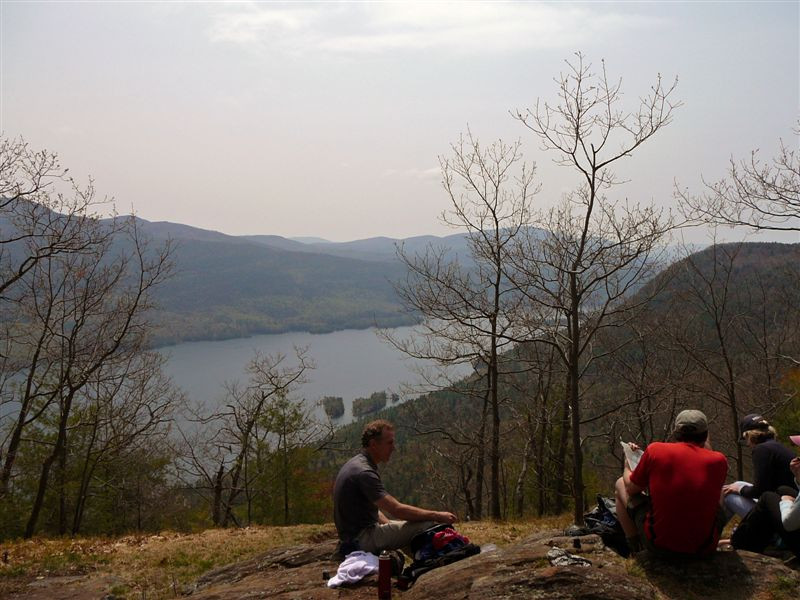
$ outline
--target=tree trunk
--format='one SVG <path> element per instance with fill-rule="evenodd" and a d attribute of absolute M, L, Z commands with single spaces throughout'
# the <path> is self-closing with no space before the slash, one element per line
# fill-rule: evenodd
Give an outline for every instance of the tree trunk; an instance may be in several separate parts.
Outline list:
<path fill-rule="evenodd" d="M 0 478 L 0 500 L 8 493 L 8 486 L 12 473 L 22 435 L 31 406 L 31 399 L 34 377 L 49 327 L 43 327 L 42 332 L 38 339 L 36 349 L 31 359 L 28 376 L 26 378 L 24 392 L 20 401 L 20 406 L 16 422 L 10 438 L 5 460 Z M 44 323 L 49 324 L 53 309 L 52 301 L 47 307 Z M 47 399 L 47 405 L 53 400 L 54 394 Z"/>
<path fill-rule="evenodd" d="M 45 460 L 42 465 L 37 493 L 33 504 L 30 516 L 25 528 L 24 539 L 30 539 L 35 531 L 39 516 L 43 503 L 48 481 L 50 469 L 57 456 L 55 452 L 49 455 Z"/>
<path fill-rule="evenodd" d="M 488 412 L 488 406 L 489 392 L 487 385 L 486 397 L 485 395 L 482 410 L 481 421 L 478 433 L 477 448 L 476 481 L 475 506 L 475 512 L 474 517 L 477 521 L 482 519 L 483 496 L 484 482 L 485 456 L 485 437 L 486 423 Z"/>
<path fill-rule="evenodd" d="M 490 385 L 492 417 L 492 439 L 490 456 L 491 462 L 491 518 L 501 520 L 500 485 L 499 461 L 500 423 L 498 391 L 498 371 L 496 346 L 494 338 L 491 345 L 490 370 Z"/>
<path fill-rule="evenodd" d="M 570 275 L 570 293 L 572 300 L 572 309 L 569 316 L 570 320 L 570 338 L 568 376 L 568 394 L 570 405 L 573 458 L 573 483 L 574 521 L 576 525 L 583 525 L 584 503 L 584 487 L 582 473 L 583 459 L 580 432 L 580 394 L 579 385 L 580 375 L 579 370 L 580 326 L 578 310 L 578 296 L 576 275 L 573 271 Z"/>
<path fill-rule="evenodd" d="M 58 532 L 59 536 L 65 536 L 67 529 L 67 518 L 66 513 L 67 509 L 66 502 L 66 481 L 67 477 L 66 450 L 66 446 L 59 452 L 58 461 L 58 494 L 59 498 L 58 515 Z"/>
<path fill-rule="evenodd" d="M 223 489 L 224 469 L 224 465 L 221 463 L 218 471 L 214 479 L 213 490 L 214 490 L 212 508 L 212 522 L 214 526 L 219 526 L 221 521 L 221 509 Z"/>
<path fill-rule="evenodd" d="M 529 461 L 531 450 L 533 446 L 533 434 L 530 431 L 523 455 L 523 459 L 519 475 L 514 490 L 514 497 L 515 513 L 518 518 L 522 518 L 524 511 L 524 484 L 529 467 Z"/>
<path fill-rule="evenodd" d="M 289 525 L 289 460 L 286 434 L 286 417 L 283 420 L 283 471 L 282 475 L 283 483 L 283 494 L 284 516 L 284 524 Z"/>
<path fill-rule="evenodd" d="M 142 530 L 142 499 L 141 480 L 141 476 L 137 474 L 136 482 L 137 492 L 136 496 L 137 500 L 136 504 L 137 506 L 137 530 L 140 531 Z"/>
<path fill-rule="evenodd" d="M 728 354 L 727 349 L 724 344 L 722 350 L 728 376 L 728 389 L 727 391 L 731 410 L 733 439 L 737 440 L 735 446 L 736 450 L 737 472 L 737 477 L 739 481 L 744 480 L 743 447 L 737 442 L 741 438 L 739 423 L 739 415 L 735 381 L 736 376 Z"/>
<path fill-rule="evenodd" d="M 564 510 L 564 499 L 566 495 L 567 483 L 567 478 L 566 459 L 568 444 L 568 436 L 570 429 L 569 412 L 569 395 L 566 394 L 563 401 L 560 436 L 558 448 L 557 463 L 560 471 L 556 474 L 555 507 L 555 514 L 561 514 Z"/>
<path fill-rule="evenodd" d="M 542 419 L 539 434 L 537 458 L 538 484 L 538 516 L 542 516 L 549 507 L 547 501 L 547 488 L 549 484 L 549 478 L 545 468 L 545 452 L 550 431 L 546 408 L 547 396 L 542 393 L 541 412 Z"/>
<path fill-rule="evenodd" d="M 29 519 L 26 525 L 24 536 L 25 539 L 29 539 L 34 535 L 43 504 L 48 485 L 50 470 L 55 461 L 66 448 L 67 422 L 70 413 L 74 392 L 69 393 L 62 403 L 60 416 L 58 433 L 53 451 L 43 462 L 37 491 Z"/>
<path fill-rule="evenodd" d="M 99 459 L 92 461 L 92 452 L 97 435 L 98 425 L 98 418 L 96 415 L 93 424 L 92 433 L 87 444 L 87 448 L 84 461 L 79 488 L 76 498 L 71 531 L 72 535 L 77 535 L 80 529 L 85 509 L 85 505 L 92 476 Z"/>
<path fill-rule="evenodd" d="M 244 490 L 246 501 L 247 524 L 249 527 L 252 523 L 252 493 L 250 476 L 249 471 L 249 453 L 245 455 L 244 474 Z"/>
<path fill-rule="evenodd" d="M 472 477 L 472 471 L 468 464 L 462 464 L 460 467 L 460 478 L 463 495 L 464 493 L 466 508 L 466 520 L 474 519 L 475 509 L 472 496 L 470 489 L 470 484 Z"/>
<path fill-rule="evenodd" d="M 739 420 L 738 408 L 736 404 L 735 395 L 732 394 L 731 414 L 732 420 L 732 430 L 734 434 L 733 439 L 737 439 L 736 448 L 737 472 L 737 477 L 739 481 L 744 480 L 743 455 L 743 450 L 742 445 L 737 441 L 741 439 Z"/>
<path fill-rule="evenodd" d="M 84 516 L 88 493 L 89 485 L 98 461 L 94 461 L 91 465 L 86 467 L 84 472 L 79 491 L 76 498 L 76 502 L 71 533 L 74 535 L 78 534 L 82 525 L 82 520 Z"/>

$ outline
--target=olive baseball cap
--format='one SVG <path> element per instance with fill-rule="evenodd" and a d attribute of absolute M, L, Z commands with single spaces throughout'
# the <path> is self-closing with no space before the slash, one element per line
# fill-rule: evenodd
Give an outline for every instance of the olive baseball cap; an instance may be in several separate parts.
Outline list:
<path fill-rule="evenodd" d="M 692 409 L 680 411 L 675 420 L 675 430 L 690 433 L 703 433 L 708 431 L 708 426 L 707 419 L 704 413 L 698 410 Z"/>

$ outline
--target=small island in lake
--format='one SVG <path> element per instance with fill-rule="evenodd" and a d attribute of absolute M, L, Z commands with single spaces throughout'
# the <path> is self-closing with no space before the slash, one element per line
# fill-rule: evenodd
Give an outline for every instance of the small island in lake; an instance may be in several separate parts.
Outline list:
<path fill-rule="evenodd" d="M 354 417 L 359 417 L 376 412 L 382 409 L 386 406 L 388 396 L 384 390 L 379 392 L 375 392 L 367 398 L 358 398 L 354 399 L 352 409 Z"/>
<path fill-rule="evenodd" d="M 327 396 L 322 399 L 323 407 L 329 418 L 334 419 L 341 418 L 344 414 L 344 405 L 342 397 Z"/>

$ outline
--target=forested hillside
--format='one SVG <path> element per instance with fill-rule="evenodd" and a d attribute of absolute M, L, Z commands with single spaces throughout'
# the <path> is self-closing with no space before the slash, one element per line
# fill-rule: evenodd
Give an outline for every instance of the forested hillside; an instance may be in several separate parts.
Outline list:
<path fill-rule="evenodd" d="M 185 341 L 222 339 L 291 331 L 322 333 L 348 328 L 395 327 L 414 323 L 419 317 L 403 307 L 393 285 L 405 278 L 406 268 L 396 257 L 397 247 L 412 253 L 423 252 L 428 246 L 446 249 L 446 255 L 469 262 L 468 237 L 462 233 L 444 237 L 418 236 L 403 240 L 382 237 L 341 243 L 303 243 L 272 235 L 233 236 L 176 223 L 148 221 L 137 217 L 135 223 L 142 243 L 154 248 L 170 241 L 171 277 L 154 292 L 151 342 L 157 346 Z M 116 239 L 116 253 L 130 252 L 130 242 Z M 12 244 L 5 249 L 13 260 L 22 248 Z M 13 224 L 0 221 L 0 229 L 13 231 Z M 112 220 L 100 221 L 111 227 Z"/>
<path fill-rule="evenodd" d="M 171 238 L 174 242 L 174 276 L 156 293 L 158 330 L 154 334 L 156 343 L 239 337 L 260 333 L 276 333 L 288 331 L 326 332 L 345 328 L 388 327 L 410 324 L 415 318 L 403 311 L 391 283 L 403 275 L 401 266 L 389 254 L 380 260 L 364 260 L 314 252 L 287 250 L 274 245 L 173 224 L 150 223 L 140 220 L 143 233 L 158 239 Z M 294 247 L 290 240 L 279 239 Z"/>
<path fill-rule="evenodd" d="M 136 217 L 135 221 L 141 244 L 154 250 L 170 240 L 171 277 L 153 294 L 151 343 L 158 345 L 194 340 L 211 340 L 290 331 L 326 332 L 347 328 L 392 327 L 414 323 L 417 317 L 402 308 L 392 284 L 404 276 L 404 269 L 394 256 L 395 240 L 384 239 L 374 244 L 368 243 L 355 252 L 335 250 L 348 244 L 303 244 L 275 236 L 251 236 L 272 239 L 269 243 L 173 223 L 151 222 Z M 25 253 L 22 243 L 6 244 L 5 251 L 10 261 L 23 260 Z M 121 255 L 131 251 L 131 241 L 117 238 L 113 244 L 113 252 Z M 11 234 L 16 226 L 0 215 L 0 229 Z M 49 219 L 55 222 L 69 218 L 56 213 Z M 107 220 L 100 223 L 110 228 L 114 222 Z M 327 246 L 332 247 L 330 252 L 318 251 Z"/>
<path fill-rule="evenodd" d="M 460 233 L 444 237 L 420 236 L 403 239 L 379 237 L 340 243 L 300 242 L 274 235 L 233 236 L 180 224 L 136 219 L 143 234 L 157 241 L 173 240 L 174 276 L 157 292 L 157 329 L 154 333 L 154 343 L 161 344 L 192 340 L 224 339 L 262 333 L 293 331 L 327 332 L 345 328 L 392 327 L 415 323 L 419 316 L 404 309 L 393 286 L 406 276 L 406 268 L 397 258 L 398 247 L 407 253 L 422 253 L 429 247 L 443 250 L 446 256 L 470 264 L 471 258 L 467 235 Z"/>
<path fill-rule="evenodd" d="M 619 353 L 597 362 L 587 375 L 584 417 L 587 491 L 587 501 L 597 492 L 609 495 L 621 467 L 620 439 L 646 443 L 667 439 L 675 413 L 688 406 L 702 408 L 710 417 L 713 446 L 728 454 L 731 478 L 750 475 L 749 450 L 742 451 L 733 421 L 753 410 L 764 414 L 786 435 L 800 432 L 800 369 L 787 358 L 800 356 L 800 277 L 800 244 L 745 243 L 713 246 L 679 260 L 648 285 L 661 291 L 638 310 L 636 319 L 608 331 L 594 350 L 599 355 L 635 330 L 638 335 Z M 527 370 L 502 378 L 501 492 L 503 516 L 557 513 L 570 504 L 571 478 L 563 466 L 571 461 L 571 451 L 564 441 L 564 372 L 544 373 L 543 353 L 518 347 L 505 356 L 506 371 Z M 475 375 L 454 390 L 433 393 L 380 413 L 398 425 L 399 449 L 385 470 L 386 487 L 401 498 L 426 505 L 447 506 L 474 517 L 477 509 L 476 458 L 487 448 L 476 445 L 484 400 L 485 381 Z M 326 454 L 321 464 L 331 475 L 347 453 L 357 451 L 361 421 L 339 430 L 334 446 L 344 449 Z M 653 289 L 639 292 L 648 297 Z"/>
<path fill-rule="evenodd" d="M 618 407 L 621 422 L 627 417 L 626 431 L 642 440 L 664 438 L 667 419 L 683 406 L 693 405 L 704 409 L 714 424 L 713 437 L 717 446 L 728 454 L 732 474 L 740 480 L 750 463 L 738 441 L 738 422 L 746 413 L 759 412 L 771 419 L 789 415 L 800 402 L 793 378 L 797 373 L 800 342 L 800 244 L 750 243 L 732 243 L 713 246 L 690 255 L 675 263 L 651 283 L 643 294 L 659 292 L 638 312 L 635 320 L 607 336 L 612 344 L 622 335 L 631 334 L 633 341 L 606 366 L 627 404 Z M 790 422 L 786 426 L 800 428 L 800 423 Z"/>

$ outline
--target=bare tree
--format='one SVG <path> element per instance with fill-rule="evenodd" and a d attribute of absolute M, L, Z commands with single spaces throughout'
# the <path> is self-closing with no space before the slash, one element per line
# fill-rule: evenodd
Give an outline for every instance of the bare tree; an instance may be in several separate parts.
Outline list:
<path fill-rule="evenodd" d="M 67 174 L 68 170 L 61 167 L 57 155 L 47 151 L 34 151 L 21 139 L 0 138 L 0 300 L 15 299 L 13 289 L 39 262 L 60 254 L 78 253 L 88 250 L 114 234 L 113 230 L 87 227 L 95 209 L 106 202 L 96 200 L 92 183 L 82 188 Z"/>
<path fill-rule="evenodd" d="M 81 188 L 59 164 L 57 156 L 47 151 L 35 152 L 23 141 L 1 138 L 0 143 L 0 437 L 0 501 L 7 493 L 24 427 L 39 416 L 54 399 L 53 386 L 47 387 L 44 381 L 58 378 L 52 347 L 57 334 L 53 324 L 58 309 L 54 303 L 46 307 L 41 301 L 48 274 L 59 270 L 56 260 L 67 261 L 96 256 L 99 248 L 107 248 L 121 224 L 116 222 L 101 224 L 92 211 L 106 201 L 96 201 L 92 184 Z"/>
<path fill-rule="evenodd" d="M 677 103 L 670 100 L 676 84 L 664 86 L 660 76 L 634 112 L 627 112 L 622 108 L 621 82 L 609 82 L 605 67 L 596 75 L 580 53 L 573 62 L 567 61 L 567 71 L 558 78 L 559 100 L 554 105 L 539 100 L 533 109 L 515 112 L 515 116 L 542 141 L 543 150 L 554 153 L 556 163 L 574 170 L 582 183 L 553 209 L 538 215 L 532 222 L 548 232 L 544 235 L 526 235 L 514 252 L 514 280 L 530 301 L 526 334 L 519 329 L 515 334 L 519 340 L 532 339 L 553 345 L 565 369 L 572 444 L 574 517 L 577 524 L 583 522 L 584 500 L 582 436 L 582 377 L 595 357 L 594 340 L 599 331 L 621 321 L 632 306 L 624 302 L 649 274 L 660 249 L 660 243 L 674 226 L 672 218 L 651 206 L 609 200 L 605 192 L 622 182 L 611 169 L 621 160 L 627 157 L 670 122 Z"/>
<path fill-rule="evenodd" d="M 764 278 L 782 279 L 781 274 L 770 269 L 753 269 L 753 259 L 749 259 L 750 267 L 746 273 L 739 268 L 744 250 L 759 255 L 759 245 L 715 244 L 705 251 L 691 255 L 676 266 L 683 269 L 682 282 L 676 301 L 685 307 L 681 319 L 673 322 L 673 327 L 662 331 L 694 365 L 696 375 L 682 379 L 682 386 L 687 392 L 711 401 L 717 405 L 727 422 L 727 442 L 734 455 L 738 479 L 743 479 L 742 446 L 738 444 L 740 418 L 746 413 L 754 410 L 773 415 L 786 401 L 781 385 L 781 374 L 791 365 L 786 356 L 797 351 L 798 335 L 797 303 L 798 297 L 796 285 L 791 285 L 782 293 L 776 293 L 782 286 L 768 286 Z M 789 249 L 789 256 L 800 256 L 799 251 Z"/>
<path fill-rule="evenodd" d="M 451 146 L 452 156 L 440 158 L 444 187 L 453 206 L 440 217 L 446 224 L 467 232 L 469 257 L 453 256 L 447 249 L 430 247 L 421 255 L 410 255 L 398 247 L 398 256 L 408 269 L 406 280 L 396 286 L 405 307 L 422 314 L 423 320 L 414 338 L 402 340 L 387 336 L 390 342 L 407 354 L 419 358 L 431 359 L 442 365 L 467 363 L 473 365 L 483 384 L 482 399 L 484 406 L 477 437 L 471 437 L 478 463 L 476 469 L 475 517 L 480 518 L 482 511 L 484 445 L 487 417 L 491 434 L 489 449 L 490 473 L 490 513 L 493 518 L 501 517 L 500 480 L 500 446 L 501 404 L 499 380 L 503 376 L 502 352 L 510 344 L 503 335 L 510 326 L 520 300 L 505 274 L 507 252 L 512 240 L 526 227 L 531 197 L 536 191 L 533 181 L 534 169 L 522 162 L 520 143 L 508 144 L 498 141 L 485 148 L 469 133 Z"/>
<path fill-rule="evenodd" d="M 593 415 L 593 421 L 607 421 L 615 435 L 609 437 L 610 452 L 619 458 L 620 468 L 623 460 L 620 447 L 616 442 L 621 438 L 639 440 L 643 446 L 653 441 L 665 441 L 671 433 L 673 420 L 681 405 L 686 399 L 681 383 L 694 375 L 695 366 L 687 356 L 673 347 L 664 334 L 674 323 L 686 319 L 682 311 L 656 316 L 645 310 L 629 321 L 620 333 L 630 340 L 622 349 L 610 355 L 599 370 L 606 376 L 605 395 L 613 400 Z M 618 335 L 613 339 L 600 341 L 602 345 L 619 346 Z"/>
<path fill-rule="evenodd" d="M 91 496 L 102 488 L 118 486 L 125 481 L 129 463 L 142 454 L 146 455 L 151 448 L 165 444 L 175 412 L 184 402 L 183 396 L 163 373 L 161 368 L 166 359 L 154 351 L 126 356 L 123 361 L 115 361 L 105 365 L 84 388 L 68 428 L 68 435 L 72 440 L 70 454 L 77 488 L 71 501 L 73 513 L 70 532 L 75 535 L 80 532 Z"/>
<path fill-rule="evenodd" d="M 706 192 L 699 196 L 693 196 L 686 190 L 676 190 L 676 194 L 685 212 L 693 218 L 720 225 L 740 226 L 758 230 L 781 231 L 800 231 L 800 155 L 796 149 L 786 145 L 781 139 L 779 153 L 769 161 L 761 161 L 757 150 L 752 151 L 748 159 L 737 161 L 731 158 L 727 177 L 716 182 L 704 182 Z M 800 129 L 795 129 L 795 135 L 800 135 Z"/>
<path fill-rule="evenodd" d="M 47 337 L 47 345 L 43 348 L 49 373 L 45 375 L 34 370 L 40 364 L 38 356 L 27 372 L 27 378 L 44 402 L 37 412 L 52 408 L 57 413 L 57 434 L 52 450 L 42 463 L 38 486 L 25 533 L 28 538 L 34 533 L 47 489 L 52 465 L 66 452 L 69 420 L 76 400 L 87 385 L 104 366 L 116 360 L 143 352 L 147 345 L 148 319 L 152 291 L 169 275 L 169 245 L 154 253 L 139 235 L 135 219 L 131 216 L 116 237 L 118 242 L 125 236 L 125 247 L 112 248 L 111 239 L 82 253 L 59 254 L 46 261 L 40 261 L 33 270 L 29 300 L 32 311 L 29 320 L 35 340 Z M 24 417 L 19 413 L 15 431 L 30 422 L 31 417 Z"/>
<path fill-rule="evenodd" d="M 253 492 L 249 487 L 257 475 L 248 472 L 250 463 L 264 447 L 272 446 L 280 458 L 280 482 L 283 498 L 284 520 L 289 521 L 289 484 L 292 474 L 289 468 L 290 453 L 297 447 L 322 442 L 330 432 L 314 419 L 302 400 L 293 400 L 292 395 L 305 380 L 307 371 L 314 367 L 305 349 L 295 348 L 296 361 L 291 365 L 284 354 L 268 355 L 256 354 L 246 368 L 251 378 L 245 387 L 235 383 L 226 384 L 226 398 L 223 407 L 195 419 L 189 427 L 205 425 L 204 429 L 183 432 L 184 450 L 178 466 L 181 479 L 198 491 L 210 502 L 213 525 L 227 526 L 231 522 L 238 523 L 234 510 L 243 496 L 249 498 Z"/>
<path fill-rule="evenodd" d="M 203 501 L 208 504 L 211 522 L 214 526 L 219 526 L 222 520 L 224 494 L 227 486 L 226 475 L 231 463 L 233 448 L 221 435 L 221 427 L 215 419 L 216 415 L 212 415 L 206 420 L 201 414 L 189 413 L 186 424 L 177 427 L 180 440 L 175 449 L 176 459 L 175 470 L 177 478 Z"/>
<path fill-rule="evenodd" d="M 562 404 L 555 380 L 563 375 L 559 371 L 553 347 L 543 344 L 520 344 L 514 351 L 514 358 L 528 367 L 509 379 L 509 384 L 516 393 L 517 401 L 510 404 L 512 421 L 517 424 L 512 439 L 519 440 L 521 436 L 526 441 L 521 453 L 520 466 L 513 492 L 513 510 L 517 517 L 522 517 L 525 511 L 525 488 L 529 472 L 534 471 L 538 490 L 537 511 L 540 516 L 549 509 L 548 492 L 552 482 L 564 481 L 566 457 L 552 451 L 551 437 L 558 420 L 557 413 Z M 518 441 L 514 446 L 519 447 Z"/>
<path fill-rule="evenodd" d="M 170 274 L 170 244 L 154 249 L 140 236 L 135 217 L 100 219 L 95 210 L 113 207 L 107 199 L 97 200 L 92 182 L 82 187 L 61 167 L 55 153 L 34 151 L 22 140 L 0 139 L 0 358 L 0 503 L 12 502 L 15 477 L 33 478 L 31 466 L 37 459 L 39 473 L 25 535 L 29 537 L 35 531 L 48 489 L 58 492 L 59 532 L 67 530 L 68 471 L 74 463 L 70 442 L 73 435 L 80 441 L 91 394 L 115 379 L 119 384 L 135 363 L 139 373 L 150 368 L 149 376 L 159 376 L 159 366 L 146 359 L 148 312 L 152 305 L 152 291 Z M 123 446 L 132 444 L 165 422 L 157 403 L 143 401 L 124 406 L 131 421 L 110 421 L 100 417 L 89 435 L 92 446 L 111 429 L 127 429 Z M 88 452 L 77 494 L 73 528 L 79 529 L 99 454 Z M 18 461 L 22 447 L 28 452 L 26 473 L 19 472 Z M 132 409 L 137 406 L 149 414 L 146 425 Z M 57 486 L 50 483 L 54 467 L 57 473 Z M 106 397 L 110 407 L 117 398 Z"/>
<path fill-rule="evenodd" d="M 272 433 L 273 447 L 273 455 L 277 464 L 276 477 L 281 492 L 283 525 L 292 523 L 291 512 L 292 499 L 290 490 L 292 485 L 297 477 L 296 473 L 297 461 L 294 457 L 303 450 L 312 447 L 322 447 L 332 434 L 331 430 L 315 419 L 312 414 L 313 407 L 306 404 L 304 400 L 294 400 L 285 393 L 280 393 L 271 404 L 264 420 L 264 428 Z"/>

